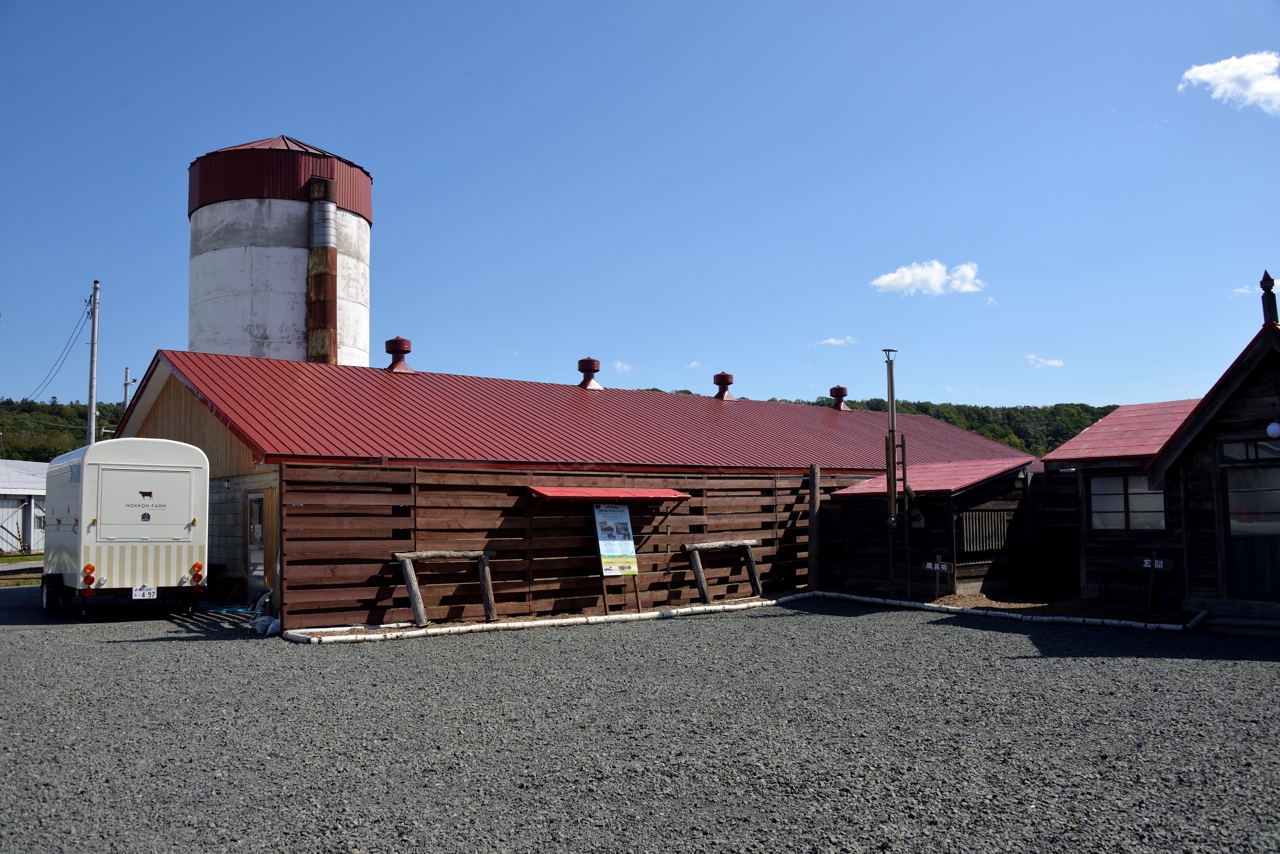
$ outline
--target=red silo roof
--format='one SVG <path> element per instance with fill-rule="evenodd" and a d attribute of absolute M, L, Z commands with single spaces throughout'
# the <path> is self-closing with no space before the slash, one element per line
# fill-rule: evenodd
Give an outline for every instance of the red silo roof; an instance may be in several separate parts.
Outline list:
<path fill-rule="evenodd" d="M 1017 458 L 1007 458 L 914 464 L 908 464 L 906 482 L 916 494 L 937 493 L 953 493 L 977 484 L 996 476 L 1030 465 L 1035 462 L 1035 458 L 1024 454 Z M 887 486 L 887 478 L 884 474 L 837 491 L 832 495 L 847 496 L 885 495 Z"/>
<path fill-rule="evenodd" d="M 1183 400 L 1121 406 L 1061 446 L 1044 456 L 1046 462 L 1086 461 L 1128 458 L 1146 458 L 1154 456 L 1177 430 L 1201 399 Z"/>
<path fill-rule="evenodd" d="M 310 201 L 310 177 L 317 176 L 335 180 L 336 206 L 361 216 L 372 224 L 371 177 L 368 171 L 351 161 L 287 136 L 279 136 L 216 150 L 195 159 L 189 166 L 189 217 L 200 207 L 218 202 L 239 199 L 273 199 Z"/>
<path fill-rule="evenodd" d="M 116 435 L 133 436 L 159 390 L 147 388 L 172 373 L 263 461 L 363 462 L 383 457 L 420 464 L 569 468 L 804 471 L 813 463 L 834 472 L 882 472 L 887 413 L 746 400 L 725 401 L 705 396 L 619 389 L 594 390 L 565 385 L 432 373 L 390 373 L 380 369 L 175 351 L 159 351 Z M 899 415 L 899 425 L 913 459 L 923 462 L 1005 459 L 1015 466 L 1028 458 L 1025 453 L 924 415 Z"/>

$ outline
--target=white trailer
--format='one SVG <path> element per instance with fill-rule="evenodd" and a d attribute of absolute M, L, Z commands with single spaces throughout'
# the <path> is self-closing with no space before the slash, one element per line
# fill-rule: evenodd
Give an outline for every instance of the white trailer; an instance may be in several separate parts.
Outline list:
<path fill-rule="evenodd" d="M 76 602 L 81 614 L 91 599 L 163 600 L 193 608 L 204 584 L 207 554 L 209 461 L 203 451 L 195 446 L 163 439 L 127 438 L 102 441 L 56 458 L 49 465 L 46 482 L 44 575 L 42 581 L 42 603 L 47 615 Z"/>

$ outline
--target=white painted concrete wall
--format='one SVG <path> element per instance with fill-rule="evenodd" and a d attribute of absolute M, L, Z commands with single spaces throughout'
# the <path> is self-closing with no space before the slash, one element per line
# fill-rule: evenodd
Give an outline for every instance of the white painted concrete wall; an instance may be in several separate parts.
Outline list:
<path fill-rule="evenodd" d="M 308 246 L 308 203 L 296 201 L 257 199 L 225 201 L 200 208 L 191 217 L 188 348 L 192 351 L 304 361 L 306 357 L 306 281 Z M 369 223 L 357 215 L 338 210 L 338 364 L 367 366 L 369 362 Z"/>
<path fill-rule="evenodd" d="M 364 218 L 339 208 L 337 212 L 338 277 L 337 285 L 338 359 L 339 365 L 370 366 L 369 324 L 370 300 L 370 225 Z"/>

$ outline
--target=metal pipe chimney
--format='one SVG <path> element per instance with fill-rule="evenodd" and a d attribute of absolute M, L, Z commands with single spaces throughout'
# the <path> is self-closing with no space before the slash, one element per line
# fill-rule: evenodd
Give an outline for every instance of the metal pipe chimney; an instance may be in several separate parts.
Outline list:
<path fill-rule="evenodd" d="M 330 364 L 338 364 L 337 300 L 337 280 L 338 270 L 336 180 L 315 176 L 310 181 L 309 238 L 306 326 L 307 330 L 307 361 Z"/>
<path fill-rule="evenodd" d="M 897 349 L 883 349 L 886 360 L 887 382 L 888 429 L 886 444 L 886 479 L 890 524 L 897 515 L 898 502 L 897 471 L 896 403 L 894 381 L 894 361 Z"/>

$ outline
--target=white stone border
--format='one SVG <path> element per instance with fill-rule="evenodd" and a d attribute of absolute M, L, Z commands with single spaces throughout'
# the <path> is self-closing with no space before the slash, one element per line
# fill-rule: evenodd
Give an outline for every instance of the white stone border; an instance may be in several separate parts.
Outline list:
<path fill-rule="evenodd" d="M 649 612 L 489 623 L 471 623 L 448 626 L 414 627 L 409 622 L 364 627 L 366 631 L 352 631 L 353 627 L 298 629 L 283 632 L 282 637 L 290 642 L 314 644 L 355 643 L 484 632 L 516 630 L 543 627 L 558 627 L 664 619 L 703 614 L 748 610 L 814 598 L 832 599 L 859 603 L 960 615 L 986 616 L 1025 622 L 1115 627 L 1170 631 L 1190 631 L 1208 616 L 1208 611 L 1202 611 L 1186 624 L 1148 623 L 1123 620 L 1059 616 L 1024 615 L 1016 612 L 962 608 L 909 601 L 820 591 L 793 594 L 775 599 L 760 599 L 731 604 L 705 605 Z"/>

